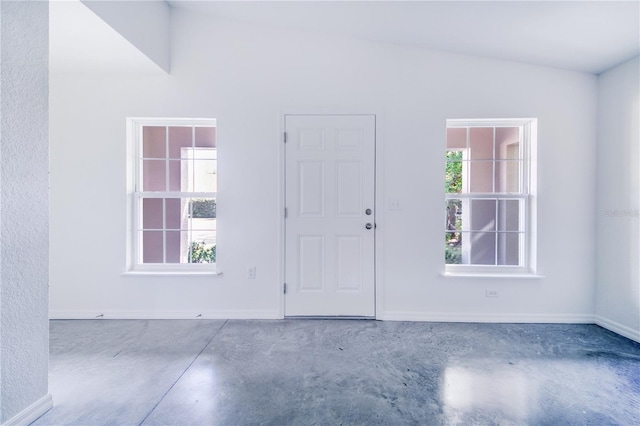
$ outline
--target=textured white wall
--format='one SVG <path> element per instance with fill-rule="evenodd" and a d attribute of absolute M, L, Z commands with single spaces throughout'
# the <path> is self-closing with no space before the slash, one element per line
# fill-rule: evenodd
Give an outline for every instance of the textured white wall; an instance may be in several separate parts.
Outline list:
<path fill-rule="evenodd" d="M 600 75 L 598 79 L 599 110 L 598 118 L 597 223 L 597 246 L 598 250 L 597 273 L 597 314 L 599 323 L 640 342 L 640 149 L 640 59 L 637 57 Z"/>
<path fill-rule="evenodd" d="M 0 365 L 0 423 L 4 423 L 48 395 L 48 217 L 49 211 L 48 188 L 48 2 L 19 2 L 1 1 L 0 7 L 1 56 L 0 61 L 1 100 L 0 191 Z"/>
<path fill-rule="evenodd" d="M 51 315 L 60 317 L 175 316 L 223 316 L 276 317 L 282 313 L 281 230 L 282 201 L 281 114 L 287 108 L 379 112 L 378 167 L 378 314 L 380 318 L 463 320 L 590 321 L 594 312 L 596 76 L 527 65 L 236 23 L 174 10 L 171 76 L 120 74 L 53 75 L 51 82 L 52 191 L 51 236 Z M 538 265 L 543 278 L 535 280 L 443 278 L 444 164 L 446 118 L 538 117 L 539 121 L 539 212 Z M 219 254 L 222 277 L 134 277 L 121 275 L 125 264 L 125 118 L 129 116 L 214 117 L 219 125 Z M 256 265 L 256 280 L 247 280 L 246 267 Z M 388 202 L 400 199 L 401 210 L 388 210 Z M 498 290 L 499 298 L 485 298 L 485 289 Z"/>

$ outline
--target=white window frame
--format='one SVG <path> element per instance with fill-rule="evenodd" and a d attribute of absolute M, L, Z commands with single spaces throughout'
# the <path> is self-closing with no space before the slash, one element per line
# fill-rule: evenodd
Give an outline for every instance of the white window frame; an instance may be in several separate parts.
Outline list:
<path fill-rule="evenodd" d="M 131 117 L 126 119 L 127 127 L 127 231 L 126 268 L 125 274 L 150 274 L 154 275 L 191 274 L 219 274 L 218 261 L 216 249 L 216 263 L 141 263 L 140 258 L 141 243 L 140 238 L 141 216 L 140 205 L 143 198 L 211 198 L 217 199 L 217 192 L 191 192 L 167 191 L 143 191 L 138 186 L 142 181 L 142 172 L 141 168 L 143 128 L 148 126 L 161 127 L 217 127 L 216 119 L 199 118 L 195 119 L 185 118 L 143 118 Z"/>
<path fill-rule="evenodd" d="M 460 264 L 445 264 L 444 275 L 455 276 L 464 276 L 517 277 L 536 277 L 537 259 L 537 219 L 536 215 L 537 193 L 537 119 L 531 118 L 517 118 L 513 119 L 450 119 L 446 121 L 446 129 L 455 128 L 494 127 L 517 127 L 521 129 L 522 159 L 522 165 L 520 173 L 521 183 L 521 193 L 471 193 L 465 188 L 462 193 L 445 193 L 445 200 L 454 199 L 462 199 L 464 204 L 469 204 L 469 200 L 474 199 L 505 200 L 514 199 L 523 200 L 524 208 L 520 210 L 520 226 L 524 232 L 520 242 L 519 255 L 519 265 L 482 265 Z M 469 211 L 463 207 L 462 214 L 468 217 Z M 468 186 L 470 182 L 463 182 L 463 187 Z M 496 239 L 499 234 L 496 223 Z"/>

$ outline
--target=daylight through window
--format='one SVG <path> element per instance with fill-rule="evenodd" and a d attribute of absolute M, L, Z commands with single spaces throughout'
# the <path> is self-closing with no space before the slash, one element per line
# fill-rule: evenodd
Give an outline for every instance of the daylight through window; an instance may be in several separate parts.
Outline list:
<path fill-rule="evenodd" d="M 133 120 L 133 136 L 135 140 L 135 179 L 132 205 L 133 209 L 133 267 L 139 269 L 158 267 L 168 270 L 172 267 L 197 269 L 216 263 L 216 229 L 217 161 L 215 120 Z"/>
<path fill-rule="evenodd" d="M 527 269 L 531 267 L 531 170 L 530 153 L 534 120 L 448 120 L 446 138 L 445 203 L 445 262 L 448 271 L 465 270 Z"/>

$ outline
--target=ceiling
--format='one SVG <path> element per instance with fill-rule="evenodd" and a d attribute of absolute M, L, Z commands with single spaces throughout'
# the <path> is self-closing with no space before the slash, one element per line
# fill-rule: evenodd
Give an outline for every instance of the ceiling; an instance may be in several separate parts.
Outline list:
<path fill-rule="evenodd" d="M 49 34 L 50 39 L 49 54 L 51 72 L 126 72 L 156 73 L 163 72 L 154 62 L 144 55 L 127 40 L 78 0 L 55 0 L 50 2 L 49 13 L 50 17 Z"/>
<path fill-rule="evenodd" d="M 258 24 L 331 34 L 368 40 L 521 62 L 597 74 L 639 54 L 640 50 L 640 0 L 621 1 L 200 1 L 172 0 L 168 4 L 173 8 Z M 75 43 L 90 41 L 88 36 L 62 42 L 62 36 L 52 30 L 51 43 L 52 64 Z M 80 21 L 61 23 L 66 19 L 60 14 L 56 17 L 52 11 L 52 29 L 59 28 L 67 32 L 75 25 L 82 25 Z M 109 57 L 116 63 L 117 58 Z"/>

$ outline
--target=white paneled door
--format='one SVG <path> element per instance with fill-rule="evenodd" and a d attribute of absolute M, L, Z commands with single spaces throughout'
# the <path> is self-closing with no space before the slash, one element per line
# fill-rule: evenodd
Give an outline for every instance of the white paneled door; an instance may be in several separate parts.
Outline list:
<path fill-rule="evenodd" d="M 285 308 L 285 316 L 375 316 L 374 248 L 375 234 L 375 115 L 286 115 L 285 120 L 286 142 L 286 167 Z"/>

